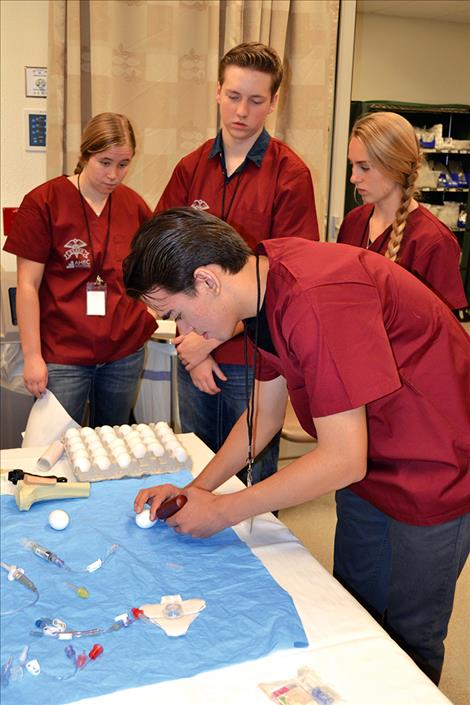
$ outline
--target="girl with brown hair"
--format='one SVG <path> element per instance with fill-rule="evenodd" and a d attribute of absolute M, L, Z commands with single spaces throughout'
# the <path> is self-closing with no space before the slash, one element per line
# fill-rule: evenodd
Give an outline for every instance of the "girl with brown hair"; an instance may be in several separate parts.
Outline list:
<path fill-rule="evenodd" d="M 152 215 L 144 200 L 134 191 L 121 183 L 128 170 L 135 151 L 135 138 L 131 124 L 125 116 L 114 113 L 102 113 L 92 118 L 84 130 L 78 163 L 74 175 L 57 177 L 36 188 L 24 197 L 4 248 L 17 256 L 17 311 L 24 362 L 24 378 L 27 389 L 38 398 L 47 387 L 77 423 L 83 423 L 87 402 L 91 403 L 89 426 L 122 424 L 127 422 L 134 403 L 144 358 L 143 345 L 155 328 L 155 322 L 140 302 L 131 301 L 126 295 L 123 283 L 122 262 L 128 253 L 134 232 Z"/>

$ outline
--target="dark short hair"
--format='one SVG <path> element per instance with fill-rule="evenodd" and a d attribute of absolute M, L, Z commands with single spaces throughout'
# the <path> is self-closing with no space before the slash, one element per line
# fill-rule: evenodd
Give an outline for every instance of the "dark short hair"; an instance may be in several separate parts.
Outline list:
<path fill-rule="evenodd" d="M 195 293 L 194 271 L 201 266 L 216 264 L 226 271 L 235 274 L 243 268 L 252 252 L 246 243 L 230 225 L 214 216 L 189 207 L 170 209 L 158 215 L 143 224 L 134 236 L 130 253 L 123 263 L 124 281 L 127 294 L 133 298 L 141 298 L 160 287 L 171 293 L 184 292 L 191 295 Z"/>
<path fill-rule="evenodd" d="M 270 74 L 272 79 L 271 88 L 271 96 L 274 97 L 278 90 L 283 77 L 283 64 L 277 52 L 272 48 L 261 43 L 252 42 L 250 43 L 242 43 L 229 50 L 223 57 L 219 64 L 218 80 L 220 85 L 223 85 L 225 71 L 226 67 L 233 65 L 258 71 L 265 73 Z"/>

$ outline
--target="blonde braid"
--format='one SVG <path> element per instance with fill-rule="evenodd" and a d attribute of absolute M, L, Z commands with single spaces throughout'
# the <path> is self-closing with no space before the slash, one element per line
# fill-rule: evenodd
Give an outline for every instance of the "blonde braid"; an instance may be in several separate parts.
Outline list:
<path fill-rule="evenodd" d="M 361 141 L 367 151 L 371 164 L 400 187 L 401 191 L 401 201 L 393 221 L 391 234 L 385 256 L 392 261 L 397 262 L 412 201 L 417 194 L 416 182 L 418 175 L 418 170 L 422 160 L 422 156 L 418 141 L 413 127 L 404 117 L 396 113 L 379 111 L 365 114 L 354 124 L 351 136 Z"/>
<path fill-rule="evenodd" d="M 392 225 L 392 230 L 385 255 L 389 259 L 394 262 L 398 262 L 398 255 L 402 242 L 411 203 L 412 200 L 416 194 L 416 182 L 418 174 L 418 165 L 415 165 L 411 172 L 405 178 L 405 187 L 403 190 L 400 206 L 396 212 L 394 221 Z"/>

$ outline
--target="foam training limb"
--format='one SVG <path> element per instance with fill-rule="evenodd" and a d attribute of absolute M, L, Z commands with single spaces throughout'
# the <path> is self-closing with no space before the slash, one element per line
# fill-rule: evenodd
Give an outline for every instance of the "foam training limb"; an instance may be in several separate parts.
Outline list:
<path fill-rule="evenodd" d="M 21 511 L 29 510 L 33 503 L 53 499 L 79 498 L 88 497 L 90 493 L 90 482 L 73 482 L 49 484 L 26 484 L 22 479 L 17 483 L 15 496 L 18 509 Z"/>

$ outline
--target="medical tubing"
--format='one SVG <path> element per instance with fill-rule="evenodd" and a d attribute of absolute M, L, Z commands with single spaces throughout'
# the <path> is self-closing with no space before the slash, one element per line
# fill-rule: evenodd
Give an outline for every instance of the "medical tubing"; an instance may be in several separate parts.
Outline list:
<path fill-rule="evenodd" d="M 35 605 L 39 599 L 39 593 L 33 582 L 25 575 L 23 570 L 16 567 L 0 561 L 0 566 L 8 572 L 10 580 L 15 580 L 20 583 L 26 588 L 32 592 L 35 596 L 31 602 L 24 606 L 22 606 L 12 610 L 8 610 L 0 613 L 0 617 L 12 615 L 27 609 Z"/>

